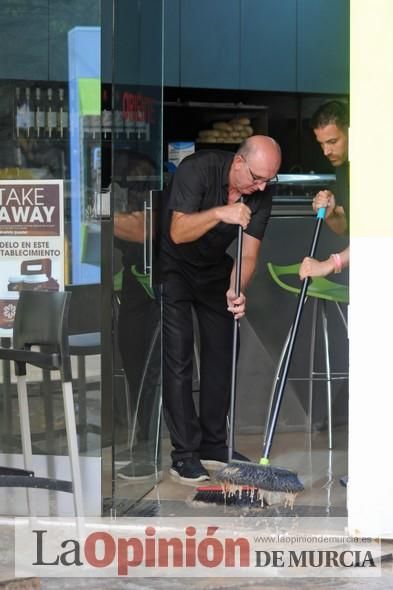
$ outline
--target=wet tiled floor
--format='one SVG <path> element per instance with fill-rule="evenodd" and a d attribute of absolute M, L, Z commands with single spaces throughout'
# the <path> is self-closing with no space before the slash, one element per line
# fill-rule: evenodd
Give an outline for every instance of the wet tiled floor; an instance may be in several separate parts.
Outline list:
<path fill-rule="evenodd" d="M 335 447 L 331 452 L 327 448 L 327 433 L 280 433 L 276 436 L 271 461 L 273 465 L 284 467 L 296 472 L 306 489 L 297 497 L 293 511 L 280 505 L 265 509 L 263 513 L 275 515 L 346 516 L 346 490 L 340 483 L 340 479 L 347 471 L 346 433 L 344 429 L 335 433 Z M 170 448 L 166 439 L 163 446 L 164 465 L 163 470 L 163 480 L 135 506 L 129 510 L 128 515 L 152 516 L 199 515 L 219 510 L 223 516 L 230 508 L 206 505 L 196 507 L 193 501 L 195 487 L 181 484 L 169 475 L 170 462 L 169 458 Z M 238 436 L 237 449 L 254 461 L 258 461 L 261 443 L 260 436 L 254 435 Z M 127 490 L 127 483 L 121 482 L 121 489 L 126 496 Z M 230 514 L 236 514 L 236 509 L 231 509 Z M 213 479 L 215 472 L 211 472 Z"/>
<path fill-rule="evenodd" d="M 127 516 L 132 518 L 138 516 L 151 517 L 153 523 L 155 517 L 205 516 L 209 515 L 231 517 L 262 515 L 266 517 L 293 517 L 295 529 L 302 516 L 324 518 L 324 532 L 330 531 L 332 517 L 346 517 L 346 490 L 340 483 L 340 478 L 347 472 L 347 438 L 345 430 L 335 429 L 335 447 L 331 452 L 327 448 L 327 435 L 323 432 L 310 434 L 297 432 L 279 433 L 276 437 L 271 459 L 274 465 L 285 467 L 297 472 L 306 489 L 297 496 L 293 511 L 278 503 L 263 509 L 250 509 L 246 507 L 230 507 L 205 504 L 196 507 L 192 500 L 195 493 L 195 488 L 174 482 L 168 472 L 170 451 L 168 441 L 164 439 L 163 452 L 163 479 L 141 500 L 127 510 Z M 253 590 L 261 589 L 280 590 L 285 588 L 325 590 L 340 588 L 347 590 L 363 589 L 374 590 L 393 588 L 393 569 L 391 557 L 393 550 L 393 542 L 387 541 L 382 544 L 383 559 L 380 577 L 372 579 L 346 578 L 236 578 L 180 578 L 136 578 L 123 580 L 106 578 L 84 579 L 41 579 L 40 583 L 43 590 L 100 589 L 111 590 L 166 589 L 175 590 L 186 587 L 195 590 L 212 590 L 242 588 Z M 255 435 L 238 436 L 237 449 L 255 461 L 259 459 L 260 437 Z M 12 538 L 3 536 L 2 547 L 12 551 Z M 122 481 L 120 489 L 127 497 L 127 487 L 134 484 Z M 7 551 L 2 551 L 2 564 L 7 561 Z M 3 580 L 7 572 L 3 571 Z"/>

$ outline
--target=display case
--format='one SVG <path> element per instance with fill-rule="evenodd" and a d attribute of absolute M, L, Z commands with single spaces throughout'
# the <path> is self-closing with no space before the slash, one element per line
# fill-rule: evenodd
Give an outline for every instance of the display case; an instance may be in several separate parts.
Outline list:
<path fill-rule="evenodd" d="M 1 165 L 0 172 L 1 178 L 40 179 L 46 176 L 66 178 L 69 171 L 68 161 L 69 155 L 68 147 L 69 125 L 68 86 L 64 83 L 43 81 L 17 80 L 3 80 L 0 85 L 1 120 L 0 135 L 2 140 L 0 150 Z"/>

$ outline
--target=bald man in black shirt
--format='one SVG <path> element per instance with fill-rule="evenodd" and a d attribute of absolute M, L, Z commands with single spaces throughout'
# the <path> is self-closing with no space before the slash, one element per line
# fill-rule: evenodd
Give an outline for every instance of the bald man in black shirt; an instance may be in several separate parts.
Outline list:
<path fill-rule="evenodd" d="M 173 445 L 171 475 L 183 483 L 194 483 L 209 479 L 209 472 L 204 468 L 218 466 L 227 462 L 226 419 L 229 406 L 233 320 L 244 316 L 246 300 L 244 292 L 255 270 L 260 246 L 270 213 L 272 200 L 271 191 L 265 189 L 275 177 L 282 161 L 279 145 L 270 137 L 257 135 L 249 138 L 240 146 L 236 154 L 219 150 L 199 151 L 183 160 L 176 172 L 164 196 L 164 215 L 160 259 L 163 287 L 163 397 L 164 413 Z M 193 330 L 192 307 L 195 311 L 199 324 L 201 364 L 199 418 L 195 410 L 192 393 Z M 239 297 L 235 292 L 235 265 L 226 248 L 236 239 L 239 224 L 244 229 L 241 290 Z M 247 459 L 235 451 L 234 458 Z"/>

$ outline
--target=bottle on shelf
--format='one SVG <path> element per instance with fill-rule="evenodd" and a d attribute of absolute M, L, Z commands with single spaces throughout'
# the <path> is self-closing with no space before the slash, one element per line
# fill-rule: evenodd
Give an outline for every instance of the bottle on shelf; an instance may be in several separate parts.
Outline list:
<path fill-rule="evenodd" d="M 31 91 L 30 87 L 25 87 L 25 101 L 24 105 L 25 117 L 25 128 L 26 132 L 25 135 L 28 139 L 34 136 L 35 124 L 35 112 L 34 112 L 31 100 Z"/>
<path fill-rule="evenodd" d="M 14 151 L 14 159 L 15 165 L 18 169 L 19 168 L 23 167 L 24 163 L 24 159 L 21 147 L 17 142 L 15 142 Z"/>
<path fill-rule="evenodd" d="M 58 135 L 60 138 L 64 138 L 68 131 L 69 121 L 69 115 L 67 102 L 65 96 L 64 88 L 59 88 L 58 98 L 57 125 Z"/>
<path fill-rule="evenodd" d="M 136 126 L 136 124 L 133 117 L 134 117 L 134 112 L 132 111 L 127 111 L 124 123 L 126 137 L 127 139 L 134 138 L 135 134 Z"/>
<path fill-rule="evenodd" d="M 47 88 L 47 103 L 46 116 L 45 135 L 49 138 L 56 137 L 57 133 L 57 121 L 58 115 L 53 99 L 53 92 L 52 88 Z"/>
<path fill-rule="evenodd" d="M 17 138 L 24 137 L 26 130 L 25 111 L 24 104 L 21 97 L 21 91 L 20 87 L 16 87 L 15 90 L 15 130 Z"/>
<path fill-rule="evenodd" d="M 110 95 L 109 90 L 105 88 L 103 89 L 102 104 L 101 122 L 103 138 L 106 139 L 110 139 L 112 130 L 112 115 Z"/>
<path fill-rule="evenodd" d="M 119 92 L 115 92 L 115 105 L 114 118 L 114 122 L 115 138 L 119 139 L 123 138 L 124 134 L 124 121 L 123 114 L 121 97 Z"/>
<path fill-rule="evenodd" d="M 45 110 L 43 104 L 41 93 L 41 90 L 38 86 L 35 90 L 35 134 L 38 139 L 44 137 L 45 125 Z"/>

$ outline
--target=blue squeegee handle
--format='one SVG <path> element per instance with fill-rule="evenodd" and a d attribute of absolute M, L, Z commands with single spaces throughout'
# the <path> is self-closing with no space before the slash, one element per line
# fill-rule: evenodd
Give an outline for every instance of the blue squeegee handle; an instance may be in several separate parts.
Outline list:
<path fill-rule="evenodd" d="M 307 292 L 310 281 L 310 277 L 306 277 L 302 282 L 301 290 L 298 299 L 294 320 L 291 328 L 285 357 L 280 375 L 277 376 L 272 401 L 271 411 L 267 425 L 262 454 L 262 459 L 268 459 L 272 444 L 273 438 L 277 423 L 292 356 Z M 326 210 L 325 208 L 320 208 L 317 213 L 313 237 L 310 247 L 308 256 L 314 258 Z"/>
<path fill-rule="evenodd" d="M 237 358 L 239 334 L 239 322 L 241 321 L 234 318 L 232 349 L 231 378 L 230 403 L 229 414 L 228 452 L 228 462 L 232 461 L 234 445 L 234 436 L 236 393 L 237 371 Z M 243 229 L 240 224 L 238 227 L 236 259 L 235 264 L 235 291 L 237 296 L 240 295 L 241 289 L 241 267 L 243 243 Z M 243 202 L 243 197 L 241 197 L 241 202 Z"/>

